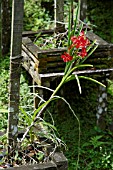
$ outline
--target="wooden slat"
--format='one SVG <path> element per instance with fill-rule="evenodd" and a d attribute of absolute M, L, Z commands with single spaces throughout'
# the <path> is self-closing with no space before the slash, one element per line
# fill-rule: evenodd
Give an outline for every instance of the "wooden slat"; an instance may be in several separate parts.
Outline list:
<path fill-rule="evenodd" d="M 96 42 L 100 45 L 108 45 L 108 43 L 97 35 L 92 32 L 93 31 L 88 31 L 86 35 L 88 39 L 92 41 L 97 40 Z"/>
<path fill-rule="evenodd" d="M 53 29 L 48 29 L 50 30 L 45 30 L 31 31 L 24 31 L 22 34 L 23 37 L 27 37 L 26 36 L 28 37 L 32 35 L 35 36 L 37 34 L 42 34 L 40 35 L 47 34 L 53 34 L 55 30 Z"/>
<path fill-rule="evenodd" d="M 38 57 L 37 54 L 39 50 L 40 52 L 40 49 L 32 42 L 30 38 L 26 37 L 25 36 L 22 40 L 23 45 L 27 48 L 26 49 L 36 57 Z"/>
<path fill-rule="evenodd" d="M 29 54 L 27 55 L 31 57 L 29 58 L 33 58 L 32 59 L 35 63 L 39 64 L 39 62 L 35 56 L 22 44 L 22 51 L 23 51 L 27 54 Z"/>
<path fill-rule="evenodd" d="M 34 54 L 32 54 L 28 51 L 26 52 L 25 48 L 23 45 L 22 51 L 23 61 L 22 65 L 29 73 L 33 79 L 37 84 L 41 84 L 39 73 L 38 68 L 39 70 L 39 61 L 32 55 Z"/>
<path fill-rule="evenodd" d="M 105 73 L 109 73 L 113 71 L 113 68 L 109 68 L 111 69 L 104 69 L 90 70 L 86 70 L 73 72 L 74 75 L 89 74 L 98 74 L 102 73 L 100 74 Z M 64 74 L 64 72 L 59 72 L 61 73 L 52 73 L 40 74 L 41 79 L 42 78 L 55 77 L 62 77 Z"/>

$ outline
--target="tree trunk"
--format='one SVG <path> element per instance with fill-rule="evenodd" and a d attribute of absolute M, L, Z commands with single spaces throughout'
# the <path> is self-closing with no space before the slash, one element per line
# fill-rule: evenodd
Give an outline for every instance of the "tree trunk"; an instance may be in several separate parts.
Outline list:
<path fill-rule="evenodd" d="M 87 0 L 81 0 L 80 5 L 80 20 L 84 22 L 86 22 L 87 12 Z"/>
<path fill-rule="evenodd" d="M 1 11 L 2 17 L 2 56 L 5 56 L 8 52 L 9 54 L 10 48 L 10 39 L 11 25 L 10 9 L 10 4 L 11 0 L 2 0 L 2 4 L 1 2 L 2 6 L 2 13 Z"/>
<path fill-rule="evenodd" d="M 11 47 L 10 64 L 10 71 L 9 94 L 9 104 L 8 121 L 8 145 L 13 147 L 13 150 L 16 146 L 18 131 L 18 123 L 19 105 L 19 99 L 20 81 L 21 63 L 21 55 L 22 37 L 23 19 L 23 12 L 24 0 L 13 0 L 12 7 L 12 23 L 11 40 Z"/>
<path fill-rule="evenodd" d="M 54 9 L 55 13 L 54 11 L 55 15 L 55 28 L 56 32 L 64 32 L 65 28 L 64 21 L 64 0 L 54 0 Z"/>

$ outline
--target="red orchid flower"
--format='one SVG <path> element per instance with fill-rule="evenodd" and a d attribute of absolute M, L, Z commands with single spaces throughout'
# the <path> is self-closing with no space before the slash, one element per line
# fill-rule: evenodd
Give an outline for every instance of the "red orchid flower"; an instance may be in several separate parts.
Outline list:
<path fill-rule="evenodd" d="M 78 55 L 82 57 L 83 59 L 86 55 L 87 57 L 87 52 L 85 47 L 83 47 L 81 51 L 81 53 L 80 51 Z"/>
<path fill-rule="evenodd" d="M 70 54 L 65 52 L 62 56 L 61 54 L 61 57 L 65 63 L 66 62 L 70 61 L 74 58 L 71 56 L 70 55 Z"/>
<path fill-rule="evenodd" d="M 72 43 L 73 42 L 72 46 L 75 46 L 77 48 L 82 48 L 87 46 L 91 43 L 90 42 L 85 36 L 83 31 L 82 30 L 80 34 L 77 38 L 77 36 L 72 36 L 71 39 Z"/>

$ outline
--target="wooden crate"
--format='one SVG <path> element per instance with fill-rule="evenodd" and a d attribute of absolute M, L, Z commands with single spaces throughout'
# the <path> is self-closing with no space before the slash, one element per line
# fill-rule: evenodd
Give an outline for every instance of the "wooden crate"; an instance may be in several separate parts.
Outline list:
<path fill-rule="evenodd" d="M 50 49 L 46 50 L 42 50 L 34 44 L 27 34 L 27 38 L 26 36 L 23 37 L 22 44 L 23 65 L 23 67 L 28 71 L 35 81 L 37 83 L 39 83 L 39 74 L 56 73 L 61 73 L 64 71 L 65 63 L 62 61 L 61 56 L 66 50 L 66 48 Z M 113 66 L 113 44 L 110 44 L 105 41 L 98 36 L 96 35 L 92 32 L 88 32 L 87 35 L 87 36 L 92 42 L 95 38 L 97 40 L 98 46 L 98 47 L 94 53 L 86 60 L 86 63 L 91 64 L 94 66 L 94 70 L 99 70 L 100 73 L 103 69 L 106 71 L 112 70 Z M 85 71 L 86 72 L 90 70 Z"/>

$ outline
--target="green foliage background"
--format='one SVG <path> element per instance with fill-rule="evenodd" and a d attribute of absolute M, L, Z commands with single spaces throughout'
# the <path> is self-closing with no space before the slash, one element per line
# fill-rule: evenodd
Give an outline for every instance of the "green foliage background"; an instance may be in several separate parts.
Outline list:
<path fill-rule="evenodd" d="M 113 1 L 111 0 L 88 0 L 88 19 L 90 22 L 90 23 L 94 25 L 93 29 L 95 33 L 101 37 L 102 38 L 109 42 L 112 42 L 113 44 L 113 21 L 112 23 L 113 15 Z"/>
<path fill-rule="evenodd" d="M 43 1 L 40 0 L 25 0 L 24 3 L 24 30 L 30 30 L 37 31 L 39 29 L 48 29 L 50 24 L 50 19 L 51 21 L 52 16 L 50 15 L 48 10 L 41 6 L 41 2 Z"/>

